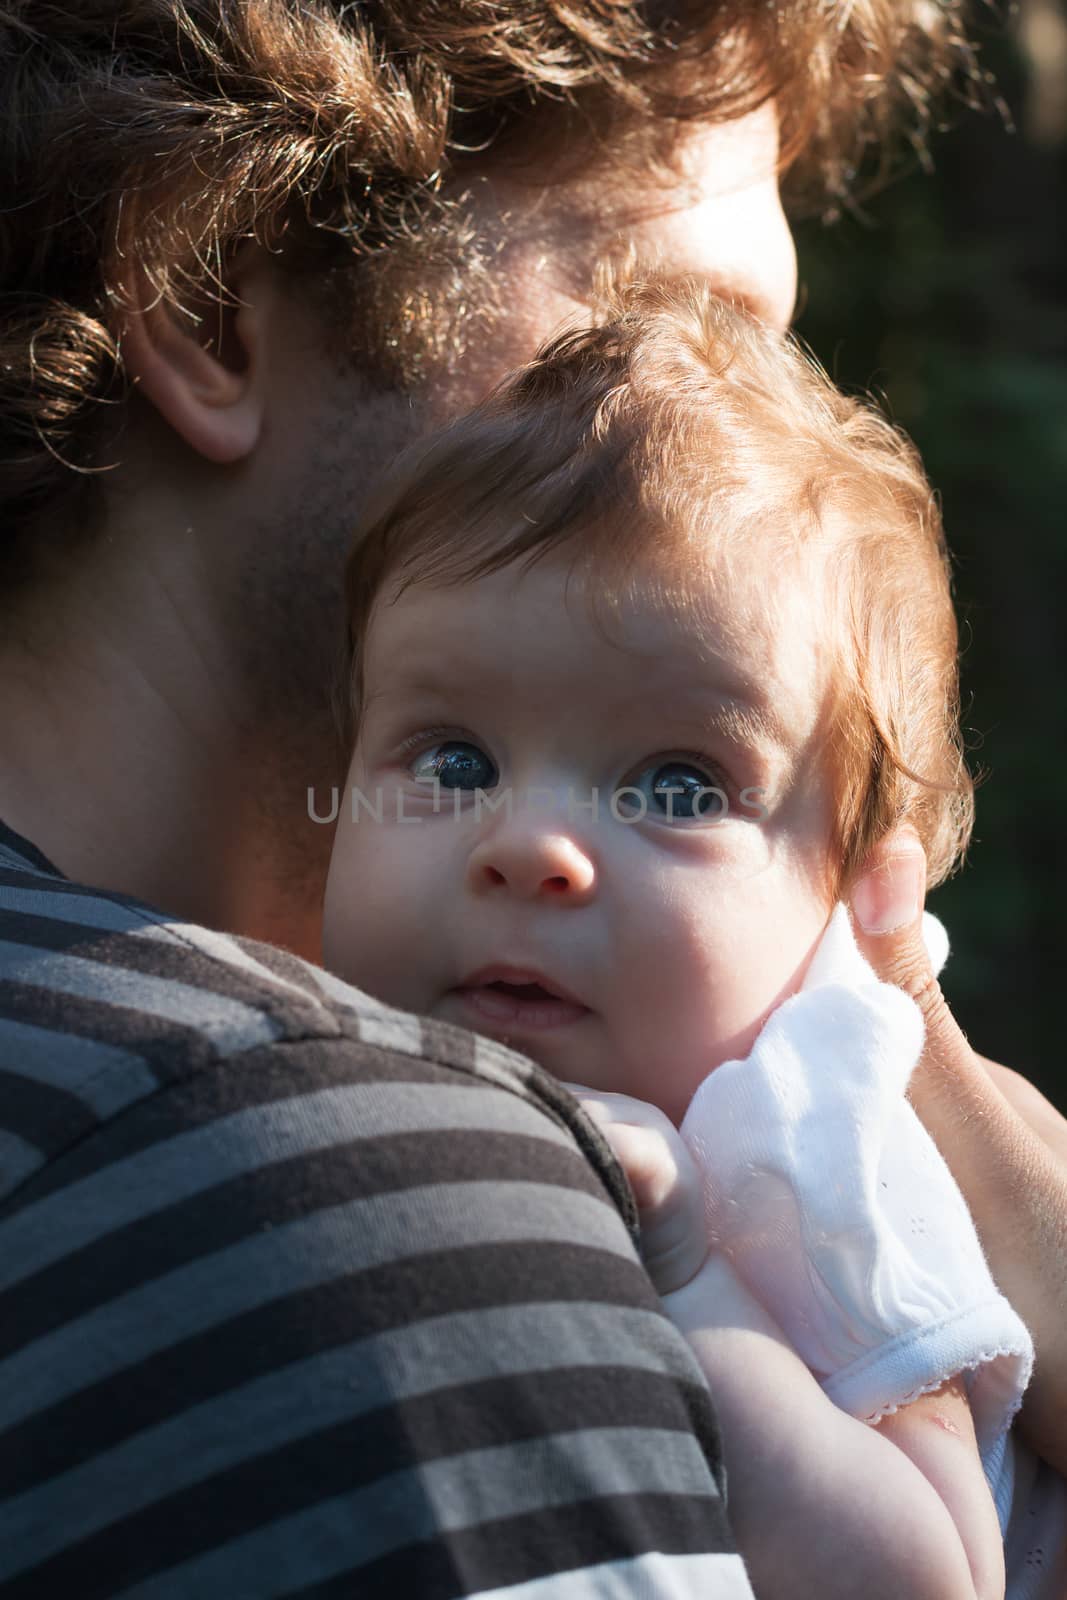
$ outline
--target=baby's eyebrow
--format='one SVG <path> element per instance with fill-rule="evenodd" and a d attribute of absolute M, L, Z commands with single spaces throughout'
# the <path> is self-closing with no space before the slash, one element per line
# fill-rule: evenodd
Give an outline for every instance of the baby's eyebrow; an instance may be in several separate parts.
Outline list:
<path fill-rule="evenodd" d="M 491 688 L 483 672 L 468 679 L 454 669 L 450 662 L 446 685 L 442 672 L 433 677 L 427 674 L 409 672 L 403 669 L 393 674 L 375 689 L 366 693 L 363 700 L 365 708 L 383 699 L 395 701 L 401 696 L 407 701 L 442 701 L 462 690 L 465 699 L 489 694 Z"/>
<path fill-rule="evenodd" d="M 787 731 L 771 705 L 710 692 L 697 696 L 683 696 L 682 707 L 675 702 L 665 716 L 662 700 L 647 709 L 655 711 L 657 723 L 681 730 L 714 732 L 738 744 L 762 743 L 780 744 L 789 742 Z M 494 697 L 494 687 L 483 672 L 461 682 L 455 673 L 450 672 L 449 690 L 445 690 L 440 677 L 401 672 L 366 696 L 365 707 L 383 699 L 395 700 L 402 695 L 407 699 L 443 701 L 460 686 L 465 698 Z"/>
<path fill-rule="evenodd" d="M 708 737 L 717 737 L 737 747 L 792 753 L 794 738 L 771 698 L 758 687 L 740 694 L 740 684 L 695 684 L 690 681 L 630 695 L 616 707 L 620 717 L 628 712 L 666 743 L 692 743 Z M 445 684 L 440 670 L 428 670 L 424 662 L 405 662 L 384 682 L 366 694 L 363 703 L 364 712 L 384 701 L 387 711 L 408 712 L 415 703 L 419 715 L 431 720 L 438 715 L 443 722 L 455 713 L 457 695 L 468 705 L 480 699 L 496 701 L 500 687 L 480 664 L 468 673 L 466 663 L 451 659 Z"/>
<path fill-rule="evenodd" d="M 739 746 L 761 745 L 788 748 L 791 742 L 788 730 L 772 703 L 757 696 L 750 700 L 712 692 L 695 693 L 691 691 L 681 695 L 661 725 L 673 735 L 713 734 Z"/>
<path fill-rule="evenodd" d="M 734 743 L 748 745 L 756 743 L 783 746 L 789 743 L 788 732 L 772 706 L 738 700 L 716 701 L 704 716 L 705 725 Z"/>

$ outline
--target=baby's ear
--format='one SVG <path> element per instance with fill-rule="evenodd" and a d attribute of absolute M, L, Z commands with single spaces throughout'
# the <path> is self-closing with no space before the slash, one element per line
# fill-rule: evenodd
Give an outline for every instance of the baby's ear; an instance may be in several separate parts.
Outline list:
<path fill-rule="evenodd" d="M 131 266 L 122 285 L 123 318 L 118 341 L 128 378 L 171 427 L 192 448 L 207 460 L 226 466 L 250 456 L 260 441 L 265 409 L 265 344 L 269 317 L 277 314 L 276 295 L 260 247 L 248 244 L 237 255 L 224 285 L 216 286 L 194 307 L 179 307 L 162 296 L 139 267 Z"/>

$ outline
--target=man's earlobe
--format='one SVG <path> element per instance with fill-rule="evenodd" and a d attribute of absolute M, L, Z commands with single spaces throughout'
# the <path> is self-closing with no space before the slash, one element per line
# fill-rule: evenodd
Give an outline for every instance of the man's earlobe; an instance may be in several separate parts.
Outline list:
<path fill-rule="evenodd" d="M 205 459 L 221 465 L 235 464 L 251 454 L 259 442 L 263 425 L 262 353 L 259 347 L 256 306 L 242 301 L 234 305 L 211 304 L 199 326 L 188 313 L 164 303 L 144 279 L 127 285 L 126 306 L 119 344 L 128 377 L 176 433 Z"/>

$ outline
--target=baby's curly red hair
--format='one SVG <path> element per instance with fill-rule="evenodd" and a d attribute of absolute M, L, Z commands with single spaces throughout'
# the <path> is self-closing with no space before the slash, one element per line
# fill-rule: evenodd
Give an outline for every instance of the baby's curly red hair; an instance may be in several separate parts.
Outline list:
<path fill-rule="evenodd" d="M 973 822 L 973 784 L 965 763 L 958 721 L 958 638 L 939 508 L 913 445 L 872 405 L 844 396 L 804 350 L 716 298 L 702 281 L 652 277 L 607 289 L 599 323 L 561 334 L 474 412 L 410 449 L 386 477 L 357 535 L 347 571 L 348 646 L 341 699 L 348 743 L 358 728 L 363 642 L 375 604 L 411 583 L 454 584 L 564 549 L 591 578 L 596 610 L 611 608 L 619 595 L 668 595 L 674 604 L 699 605 L 700 588 L 731 564 L 766 575 L 768 604 L 776 576 L 812 585 L 830 667 L 825 746 L 837 802 L 831 888 L 840 894 L 878 839 L 904 820 L 915 826 L 926 852 L 931 886 L 948 875 L 963 855 Z"/>

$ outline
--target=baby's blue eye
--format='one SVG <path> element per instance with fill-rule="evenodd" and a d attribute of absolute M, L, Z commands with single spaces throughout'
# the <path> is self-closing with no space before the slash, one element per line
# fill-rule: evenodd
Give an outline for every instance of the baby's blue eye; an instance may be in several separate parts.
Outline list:
<path fill-rule="evenodd" d="M 461 741 L 450 741 L 435 746 L 415 759 L 412 765 L 413 776 L 424 782 L 438 781 L 442 788 L 473 790 L 493 788 L 498 779 L 498 773 L 491 759 L 475 745 Z"/>
<path fill-rule="evenodd" d="M 683 821 L 711 821 L 725 814 L 728 809 L 727 795 L 713 775 L 690 763 L 675 760 L 648 767 L 627 787 L 636 790 L 644 797 L 648 815 L 658 819 Z M 640 805 L 633 795 L 623 795 L 617 804 L 620 811 L 640 812 Z"/>

